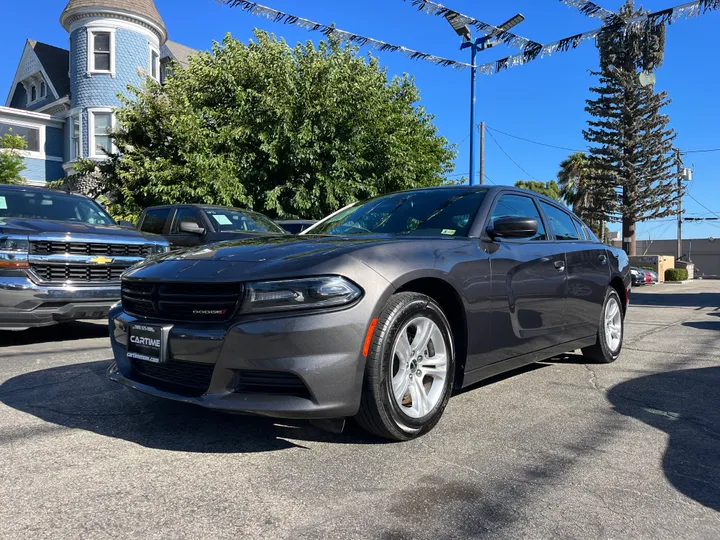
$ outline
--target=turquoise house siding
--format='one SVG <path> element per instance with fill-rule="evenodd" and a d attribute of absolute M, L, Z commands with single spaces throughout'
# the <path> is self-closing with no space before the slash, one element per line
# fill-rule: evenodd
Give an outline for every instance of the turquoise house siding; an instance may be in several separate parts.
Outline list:
<path fill-rule="evenodd" d="M 26 168 L 20 175 L 28 181 L 42 181 L 44 182 L 56 180 L 64 177 L 65 175 L 61 162 L 56 161 L 52 161 L 36 158 L 23 158 Z"/>
<path fill-rule="evenodd" d="M 63 157 L 64 137 L 63 129 L 51 127 L 46 127 L 45 155 L 49 156 L 58 157 Z"/>

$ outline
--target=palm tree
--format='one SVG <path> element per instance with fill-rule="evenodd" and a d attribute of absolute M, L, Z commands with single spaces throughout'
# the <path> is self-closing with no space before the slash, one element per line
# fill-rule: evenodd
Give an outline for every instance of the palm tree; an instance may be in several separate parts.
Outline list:
<path fill-rule="evenodd" d="M 604 220 L 593 219 L 593 207 L 597 202 L 593 192 L 592 174 L 587 155 L 583 152 L 575 152 L 562 162 L 558 174 L 558 182 L 562 199 L 572 207 L 573 211 L 577 216 L 586 221 L 600 239 L 605 241 L 605 224 Z"/>
<path fill-rule="evenodd" d="M 575 152 L 562 162 L 558 174 L 558 182 L 560 186 L 560 192 L 563 199 L 568 205 L 572 206 L 573 210 L 578 216 L 582 217 L 583 212 L 588 206 L 588 195 L 587 191 L 588 177 L 588 163 L 586 154 L 583 152 Z"/>

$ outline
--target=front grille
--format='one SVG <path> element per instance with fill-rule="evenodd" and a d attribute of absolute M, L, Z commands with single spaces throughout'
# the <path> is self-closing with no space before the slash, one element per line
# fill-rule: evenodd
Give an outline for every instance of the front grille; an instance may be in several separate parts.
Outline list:
<path fill-rule="evenodd" d="M 296 375 L 292 373 L 268 371 L 237 370 L 234 375 L 232 385 L 234 393 L 255 393 L 275 395 L 293 396 L 311 399 L 310 393 L 307 387 L 301 379 Z"/>
<path fill-rule="evenodd" d="M 122 304 L 125 311 L 132 315 L 173 321 L 218 322 L 230 320 L 236 312 L 243 290 L 242 283 L 154 283 L 127 280 L 122 282 Z"/>
<path fill-rule="evenodd" d="M 153 244 L 137 244 L 77 242 L 37 241 L 30 241 L 30 254 L 44 255 L 53 254 L 94 255 L 123 256 L 146 257 L 153 253 Z"/>
<path fill-rule="evenodd" d="M 95 266 L 81 265 L 62 265 L 40 264 L 31 264 L 30 268 L 40 281 L 45 282 L 58 282 L 60 283 L 69 281 L 74 282 L 88 283 L 93 282 L 116 282 L 120 280 L 120 276 L 126 267 Z"/>
<path fill-rule="evenodd" d="M 206 364 L 173 360 L 160 364 L 134 359 L 130 359 L 134 374 L 134 379 L 141 383 L 146 384 L 160 390 L 190 397 L 197 397 L 207 392 L 210 384 L 214 369 L 214 364 Z"/>

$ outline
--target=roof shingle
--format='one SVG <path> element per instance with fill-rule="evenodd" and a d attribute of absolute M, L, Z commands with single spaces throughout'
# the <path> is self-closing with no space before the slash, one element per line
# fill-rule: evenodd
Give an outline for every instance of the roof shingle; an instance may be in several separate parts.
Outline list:
<path fill-rule="evenodd" d="M 79 9 L 98 8 L 102 8 L 119 9 L 136 13 L 149 19 L 160 26 L 166 34 L 167 32 L 164 22 L 157 9 L 153 0 L 69 0 L 69 1 L 61 16 L 61 21 L 72 11 Z"/>

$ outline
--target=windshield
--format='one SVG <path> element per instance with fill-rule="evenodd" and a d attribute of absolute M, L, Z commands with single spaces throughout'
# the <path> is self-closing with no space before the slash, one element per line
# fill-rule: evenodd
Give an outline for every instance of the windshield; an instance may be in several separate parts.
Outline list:
<path fill-rule="evenodd" d="M 210 208 L 205 211 L 210 218 L 218 232 L 230 232 L 243 231 L 261 233 L 287 234 L 285 230 L 280 227 L 267 217 L 261 214 L 244 210 L 240 210 L 221 208 Z"/>
<path fill-rule="evenodd" d="M 384 234 L 430 236 L 467 236 L 467 235 L 487 191 L 467 188 L 440 188 L 435 189 L 391 194 L 356 204 L 328 218 L 307 232 L 308 234 L 329 235 L 370 234 Z"/>
<path fill-rule="evenodd" d="M 113 219 L 98 205 L 93 201 L 80 196 L 71 196 L 60 192 L 46 191 L 41 192 L 33 191 L 13 191 L 0 189 L 0 218 L 20 218 L 78 222 L 99 225 L 115 225 Z"/>

